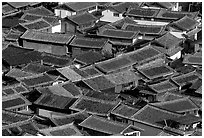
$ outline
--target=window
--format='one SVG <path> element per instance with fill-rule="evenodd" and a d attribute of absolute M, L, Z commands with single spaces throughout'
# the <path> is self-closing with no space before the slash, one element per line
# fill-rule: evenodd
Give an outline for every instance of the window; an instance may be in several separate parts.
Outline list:
<path fill-rule="evenodd" d="M 113 13 L 113 16 L 118 17 L 119 17 L 119 13 Z"/>

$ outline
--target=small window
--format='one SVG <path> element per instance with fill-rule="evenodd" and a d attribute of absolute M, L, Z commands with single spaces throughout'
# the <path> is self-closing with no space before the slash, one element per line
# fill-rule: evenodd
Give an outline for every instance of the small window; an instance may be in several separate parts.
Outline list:
<path fill-rule="evenodd" d="M 118 17 L 119 17 L 119 13 L 113 13 L 113 16 Z"/>

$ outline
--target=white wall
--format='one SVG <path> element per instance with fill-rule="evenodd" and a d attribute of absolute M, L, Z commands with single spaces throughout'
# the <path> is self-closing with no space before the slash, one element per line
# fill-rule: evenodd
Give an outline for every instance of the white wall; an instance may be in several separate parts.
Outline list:
<path fill-rule="evenodd" d="M 173 59 L 171 60 L 179 59 L 181 56 L 181 51 L 178 52 L 169 58 Z"/>
<path fill-rule="evenodd" d="M 61 32 L 61 22 L 60 24 L 52 27 L 52 33 L 59 32 Z"/>
<path fill-rule="evenodd" d="M 111 11 L 108 9 L 109 10 L 104 10 L 102 13 L 103 17 L 100 18 L 101 21 L 114 22 L 124 18 L 121 13 L 120 15 L 119 13 L 119 17 L 113 16 L 113 11 Z"/>

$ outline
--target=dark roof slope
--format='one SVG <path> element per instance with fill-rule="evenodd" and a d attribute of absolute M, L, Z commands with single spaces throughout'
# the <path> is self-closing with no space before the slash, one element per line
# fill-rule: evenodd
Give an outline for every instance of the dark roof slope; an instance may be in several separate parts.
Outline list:
<path fill-rule="evenodd" d="M 202 56 L 190 55 L 186 55 L 183 60 L 184 65 L 185 64 L 196 65 L 202 66 Z"/>
<path fill-rule="evenodd" d="M 167 49 L 169 49 L 180 44 L 182 41 L 182 39 L 180 39 L 170 33 L 166 33 L 166 34 L 156 39 L 155 38 L 155 42 Z"/>
<path fill-rule="evenodd" d="M 85 65 L 88 65 L 93 64 L 97 62 L 102 60 L 103 59 L 104 59 L 103 55 L 101 53 L 92 51 L 87 51 L 89 52 L 86 52 L 76 56 L 77 57 L 73 60 L 75 61 Z"/>
<path fill-rule="evenodd" d="M 72 34 L 61 34 L 49 33 L 37 31 L 29 30 L 27 30 L 21 37 L 21 39 L 31 40 L 35 41 L 39 41 L 51 43 L 52 43 L 64 44 L 62 45 L 67 44 L 70 42 L 74 35 Z"/>
<path fill-rule="evenodd" d="M 20 25 L 27 29 L 38 30 L 40 31 L 41 30 L 47 29 L 52 27 L 52 25 L 43 19 L 38 19 L 36 20 L 24 23 L 20 23 Z"/>
<path fill-rule="evenodd" d="M 131 8 L 129 7 L 134 8 L 136 8 L 140 5 L 136 2 L 122 2 L 116 5 L 114 5 L 110 7 L 109 8 L 113 9 L 118 12 L 121 13 L 123 13 L 127 11 L 127 9 Z"/>
<path fill-rule="evenodd" d="M 121 39 L 119 38 L 126 39 L 131 39 L 135 38 L 138 34 L 140 32 L 130 31 L 123 30 L 117 29 L 105 29 L 101 31 L 101 33 L 100 31 L 98 35 L 104 37 L 110 38 L 114 38 Z"/>
<path fill-rule="evenodd" d="M 54 13 L 42 6 L 39 7 L 33 8 L 32 8 L 25 11 L 23 12 L 26 13 L 34 14 L 38 15 L 49 16 L 56 15 Z"/>
<path fill-rule="evenodd" d="M 133 24 L 124 24 L 122 28 L 123 29 L 130 31 L 139 31 L 139 33 L 147 35 L 146 34 L 160 35 L 158 34 L 161 34 L 164 30 L 164 26 L 152 25 L 147 25 Z"/>
<path fill-rule="evenodd" d="M 35 102 L 36 105 L 40 105 L 53 108 L 64 109 L 68 109 L 71 104 L 75 101 L 75 99 L 70 97 L 61 96 L 54 94 L 44 94 L 40 96 Z"/>
<path fill-rule="evenodd" d="M 194 29 L 199 23 L 195 20 L 187 16 L 184 16 L 184 17 L 177 21 L 173 22 L 173 25 L 184 31 L 188 31 Z"/>
<path fill-rule="evenodd" d="M 83 14 L 79 14 L 67 17 L 67 19 L 71 20 L 73 22 L 78 25 L 82 25 L 88 23 L 98 20 L 98 18 L 97 18 L 93 15 L 89 13 L 81 13 Z"/>
<path fill-rule="evenodd" d="M 110 24 L 120 29 L 122 28 L 122 27 L 125 23 L 130 24 L 136 24 L 136 22 L 131 18 L 127 16 L 128 17 L 124 17 L 124 18 Z"/>
<path fill-rule="evenodd" d="M 101 39 L 87 38 L 79 37 L 75 37 L 70 44 L 71 46 L 76 47 L 80 47 L 84 48 L 82 47 L 89 48 L 99 48 L 99 49 L 104 47 L 105 45 L 105 44 L 109 41 Z"/>
<path fill-rule="evenodd" d="M 95 76 L 97 77 L 87 78 L 89 79 L 85 79 L 82 81 L 94 90 L 98 91 L 102 90 L 111 89 L 109 88 L 114 88 L 115 86 L 112 82 L 107 79 L 105 78 L 107 77 L 101 76 Z"/>
<path fill-rule="evenodd" d="M 96 68 L 97 68 L 101 71 L 105 73 L 108 73 L 121 69 L 131 66 L 132 64 L 131 60 L 130 60 L 126 57 L 122 56 L 124 57 L 118 57 L 107 60 L 100 62 L 96 63 Z"/>
<path fill-rule="evenodd" d="M 110 113 L 112 109 L 118 105 L 118 102 L 117 101 L 113 101 L 101 100 L 89 97 L 83 96 L 77 100 L 69 109 L 76 111 L 80 111 L 85 110 L 87 113 L 99 115 L 106 116 Z"/>
<path fill-rule="evenodd" d="M 89 117 L 81 123 L 79 125 L 82 127 L 87 128 L 100 132 L 111 135 L 118 134 L 120 134 L 124 129 L 128 127 L 128 125 L 126 124 L 124 124 L 113 121 L 99 117 L 95 116 L 91 116 Z"/>
<path fill-rule="evenodd" d="M 154 17 L 158 14 L 159 10 L 157 9 L 152 9 L 138 8 L 129 8 L 127 12 L 124 14 L 128 16 L 139 17 Z"/>
<path fill-rule="evenodd" d="M 11 13 L 15 12 L 19 11 L 18 10 L 8 4 L 4 4 L 6 5 L 2 5 L 2 11 L 3 15 L 11 14 Z"/>
<path fill-rule="evenodd" d="M 99 5 L 95 2 L 68 2 L 66 3 L 65 4 L 65 5 L 74 11 L 77 11 L 75 12 L 83 10 L 90 8 L 94 6 L 95 6 Z"/>
<path fill-rule="evenodd" d="M 175 100 L 163 102 L 155 103 L 153 103 L 151 104 L 157 107 L 162 108 L 162 109 L 174 112 L 182 113 L 190 111 L 194 111 L 194 110 L 198 109 L 197 105 L 195 105 L 193 101 L 191 101 L 188 97 L 186 98 L 182 98 Z"/>
<path fill-rule="evenodd" d="M 53 67 L 42 65 L 38 63 L 31 63 L 29 64 L 22 69 L 23 71 L 31 73 L 40 74 L 38 73 L 43 73 L 50 70 L 54 70 L 56 68 Z"/>

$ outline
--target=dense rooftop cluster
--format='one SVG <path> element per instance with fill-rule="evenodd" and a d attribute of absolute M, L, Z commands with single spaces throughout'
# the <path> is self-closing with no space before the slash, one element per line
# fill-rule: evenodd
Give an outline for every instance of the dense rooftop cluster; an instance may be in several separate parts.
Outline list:
<path fill-rule="evenodd" d="M 202 136 L 202 130 L 202 16 L 200 2 L 190 2 L 186 3 L 176 2 L 58 2 L 2 2 L 2 136 L 9 136 Z"/>

